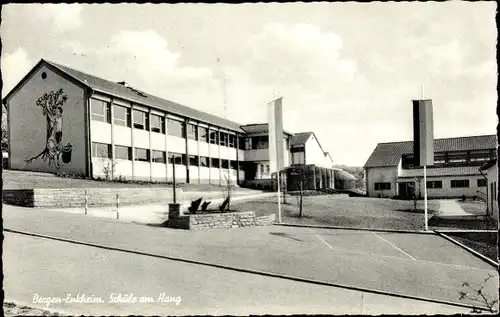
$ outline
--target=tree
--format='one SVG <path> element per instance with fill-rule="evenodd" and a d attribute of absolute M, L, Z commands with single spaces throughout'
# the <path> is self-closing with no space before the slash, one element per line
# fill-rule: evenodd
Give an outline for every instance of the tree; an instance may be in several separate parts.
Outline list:
<path fill-rule="evenodd" d="M 475 287 L 471 286 L 467 281 L 462 284 L 462 288 L 459 292 L 459 300 L 467 299 L 471 300 L 475 302 L 486 306 L 489 312 L 495 314 L 499 312 L 497 307 L 498 303 L 498 299 L 490 298 L 482 291 L 489 280 L 495 278 L 494 274 L 488 273 L 488 275 L 479 287 Z M 474 308 L 473 311 L 474 313 L 479 312 L 477 308 Z"/>
<path fill-rule="evenodd" d="M 2 132 L 1 147 L 2 151 L 8 151 L 8 123 L 7 114 L 8 116 L 6 105 L 2 105 L 2 126 L 1 124 Z"/>
<path fill-rule="evenodd" d="M 413 184 L 409 184 L 408 187 L 410 196 L 414 203 L 414 211 L 418 210 L 417 209 L 418 195 L 419 182 L 418 178 L 415 178 Z"/>
<path fill-rule="evenodd" d="M 110 158 L 107 157 L 105 152 L 103 150 L 99 159 L 100 162 L 102 167 L 102 171 L 105 177 L 106 182 L 107 181 L 111 181 L 113 178 L 115 174 L 116 165 L 116 161 L 114 159 Z"/>

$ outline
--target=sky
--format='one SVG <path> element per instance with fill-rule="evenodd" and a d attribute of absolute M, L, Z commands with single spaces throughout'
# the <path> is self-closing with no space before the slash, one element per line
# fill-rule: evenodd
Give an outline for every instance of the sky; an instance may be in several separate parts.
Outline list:
<path fill-rule="evenodd" d="M 109 80 L 125 81 L 139 90 L 244 124 L 267 122 L 267 104 L 277 96 L 283 96 L 283 117 L 285 130 L 292 132 L 314 132 L 325 151 L 329 152 L 335 164 L 362 167 L 378 143 L 412 140 L 412 100 L 423 97 L 434 101 L 434 138 L 496 134 L 497 84 L 495 2 L 448 2 L 335 3 L 215 4 L 102 4 L 92 5 L 70 4 L 3 5 L 0 30 L 2 41 L 1 67 L 4 84 L 2 96 L 9 92 L 42 57 Z"/>

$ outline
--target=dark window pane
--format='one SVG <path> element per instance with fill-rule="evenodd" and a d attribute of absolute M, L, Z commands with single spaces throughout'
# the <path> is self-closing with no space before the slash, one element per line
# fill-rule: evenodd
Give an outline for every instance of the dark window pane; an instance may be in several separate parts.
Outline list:
<path fill-rule="evenodd" d="M 211 158 L 211 167 L 213 168 L 217 168 L 221 167 L 219 165 L 219 159 L 217 158 Z"/>
<path fill-rule="evenodd" d="M 241 150 L 245 150 L 245 138 L 243 137 L 239 137 L 239 149 Z"/>
<path fill-rule="evenodd" d="M 229 138 L 229 147 L 234 148 L 236 148 L 236 137 L 235 135 L 231 135 L 230 133 Z"/>
<path fill-rule="evenodd" d="M 189 158 L 189 162 L 190 166 L 198 166 L 198 156 L 190 155 Z"/>
<path fill-rule="evenodd" d="M 238 165 L 237 163 L 239 162 L 231 160 L 230 163 L 231 169 L 236 170 L 238 169 Z"/>
<path fill-rule="evenodd" d="M 224 169 L 228 169 L 229 167 L 229 161 L 224 159 L 222 160 L 221 161 L 221 167 Z"/>
<path fill-rule="evenodd" d="M 220 145 L 223 146 L 228 146 L 228 134 L 223 132 L 220 132 Z"/>
<path fill-rule="evenodd" d="M 203 167 L 208 167 L 209 163 L 208 165 L 208 157 L 205 157 L 201 156 L 200 159 L 200 166 Z"/>
<path fill-rule="evenodd" d="M 486 187 L 487 185 L 487 180 L 485 179 L 477 179 L 477 187 Z"/>
<path fill-rule="evenodd" d="M 186 165 L 185 156 L 184 154 L 178 153 L 169 152 L 169 157 L 168 159 L 170 164 L 173 164 L 174 160 L 176 165 Z"/>
<path fill-rule="evenodd" d="M 209 136 L 210 142 L 212 144 L 219 144 L 219 135 L 218 131 L 212 130 L 210 128 L 209 132 Z"/>

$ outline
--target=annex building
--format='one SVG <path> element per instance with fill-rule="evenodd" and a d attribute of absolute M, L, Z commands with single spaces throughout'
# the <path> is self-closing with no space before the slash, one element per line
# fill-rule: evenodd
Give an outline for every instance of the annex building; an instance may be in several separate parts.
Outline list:
<path fill-rule="evenodd" d="M 269 136 L 267 123 L 244 125 L 197 110 L 145 93 L 123 82 L 110 81 L 43 59 L 2 99 L 8 110 L 9 142 L 9 168 L 17 170 L 70 173 L 91 178 L 123 178 L 135 180 L 169 182 L 173 180 L 174 166 L 176 179 L 180 182 L 222 184 L 229 179 L 235 184 L 261 188 L 271 185 L 272 172 L 269 163 Z M 313 133 L 299 134 L 284 132 L 285 167 L 294 164 L 313 164 L 329 171 L 333 170 L 333 163 L 329 154 L 325 153 Z M 335 181 L 331 178 L 321 183 L 323 187 L 333 187 Z"/>
<path fill-rule="evenodd" d="M 466 137 L 434 139 L 434 166 L 427 166 L 427 189 L 429 198 L 473 196 L 483 197 L 488 194 L 490 198 L 490 205 L 492 198 L 496 200 L 497 171 L 492 167 L 496 166 L 497 150 L 497 141 L 495 135 L 483 135 Z M 417 183 L 417 195 L 423 196 L 423 168 L 413 166 L 413 141 L 379 143 L 364 166 L 365 172 L 366 192 L 369 197 L 391 197 L 410 198 L 410 185 Z M 483 166 L 487 166 L 486 172 L 481 173 Z"/>

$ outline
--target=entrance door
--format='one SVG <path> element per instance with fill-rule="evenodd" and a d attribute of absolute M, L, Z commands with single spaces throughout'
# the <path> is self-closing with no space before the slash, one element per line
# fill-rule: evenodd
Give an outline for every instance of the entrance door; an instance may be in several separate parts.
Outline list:
<path fill-rule="evenodd" d="M 402 183 L 398 183 L 398 193 L 401 198 L 406 199 L 411 199 L 412 191 L 410 186 L 414 184 L 411 182 L 400 182 Z"/>

